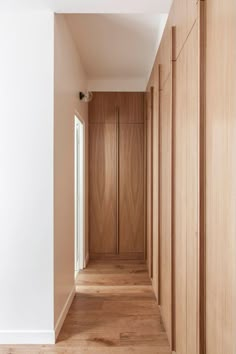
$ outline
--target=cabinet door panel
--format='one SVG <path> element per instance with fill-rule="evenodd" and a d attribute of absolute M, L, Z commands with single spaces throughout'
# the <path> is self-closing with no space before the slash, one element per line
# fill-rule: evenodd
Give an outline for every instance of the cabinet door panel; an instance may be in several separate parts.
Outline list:
<path fill-rule="evenodd" d="M 194 26 L 176 62 L 176 80 L 175 135 L 174 139 L 175 143 L 175 194 L 174 198 L 175 212 L 174 230 L 175 240 L 175 279 L 176 285 L 175 289 L 176 301 L 176 354 L 198 354 L 199 329 L 198 314 L 199 307 L 198 302 L 198 271 L 199 267 L 198 258 L 199 230 L 199 133 L 199 105 L 198 82 L 199 69 L 198 42 L 198 20 Z"/>
<path fill-rule="evenodd" d="M 187 257 L 187 329 L 187 353 L 197 354 L 198 332 L 198 275 L 199 277 L 198 268 L 199 220 L 199 189 L 198 187 L 199 181 L 199 100 L 198 79 L 199 75 L 198 36 L 198 20 L 194 26 L 190 34 L 186 43 L 187 63 L 187 94 L 186 99 L 187 111 L 186 128 L 187 138 L 186 142 L 187 150 L 186 164 L 187 168 L 186 184 L 187 190 L 187 223 L 186 227 Z"/>
<path fill-rule="evenodd" d="M 162 315 L 170 344 L 172 340 L 172 314 L 171 316 L 172 308 L 172 274 L 171 270 L 172 266 L 171 249 L 171 227 L 172 223 L 171 216 L 171 175 L 172 157 L 171 153 L 172 145 L 172 113 L 171 109 L 172 93 L 172 79 L 170 75 L 163 89 L 160 93 L 160 306 Z"/>
<path fill-rule="evenodd" d="M 152 100 L 151 88 L 148 89 L 146 96 L 147 100 L 147 104 L 146 109 L 147 109 L 146 132 L 146 152 L 147 156 L 146 165 L 146 179 L 147 183 L 146 188 L 146 212 L 147 216 L 146 223 L 147 247 L 147 260 L 149 276 L 152 277 L 153 268 L 152 249 L 152 104 L 151 100 Z"/>
<path fill-rule="evenodd" d="M 144 121 L 144 94 L 141 92 L 121 92 L 117 94 L 117 104 L 119 108 L 120 114 L 119 113 L 120 119 L 120 123 L 143 123 Z"/>
<path fill-rule="evenodd" d="M 120 234 L 119 247 L 120 253 L 137 252 L 144 252 L 144 164 L 144 128 L 143 124 L 120 124 L 119 134 L 120 138 L 119 143 L 119 210 L 119 236 Z"/>
<path fill-rule="evenodd" d="M 236 64 L 236 5 L 235 0 L 205 0 L 207 21 L 206 26 L 207 45 L 206 52 L 206 354 L 236 354 L 236 262 L 235 258 L 236 252 Z"/>
<path fill-rule="evenodd" d="M 187 144 L 186 139 L 186 131 L 187 109 L 186 105 L 187 89 L 187 55 L 185 50 L 181 52 L 181 53 L 176 63 L 175 78 L 176 82 L 175 99 L 175 121 L 174 140 L 175 144 L 174 149 L 174 163 L 175 167 L 174 180 L 175 185 L 174 202 L 174 228 L 175 250 L 175 299 L 176 309 L 175 313 L 176 321 L 176 354 L 187 354 L 186 349 L 186 335 L 187 327 L 186 304 L 186 294 L 187 290 L 186 277 L 186 251 L 187 253 L 186 245 L 187 241 L 186 237 L 187 211 L 187 204 L 186 177 L 187 173 L 186 168 Z"/>
<path fill-rule="evenodd" d="M 180 53 L 195 22 L 198 16 L 198 9 L 199 3 L 195 0 L 175 0 L 172 7 L 171 11 L 171 15 L 173 19 L 172 22 L 176 29 L 176 46 L 175 51 L 176 59 Z"/>
<path fill-rule="evenodd" d="M 159 73 L 156 69 L 155 84 L 153 94 L 153 285 L 154 291 L 159 302 L 158 296 L 159 292 L 159 258 L 158 260 L 159 254 Z"/>
<path fill-rule="evenodd" d="M 160 86 L 161 90 L 163 88 L 168 77 L 171 73 L 172 55 L 172 28 L 169 21 L 168 20 L 165 28 L 160 46 L 158 53 L 158 59 L 160 66 Z"/>
<path fill-rule="evenodd" d="M 90 199 L 89 203 L 90 213 L 90 253 L 116 253 L 116 193 L 116 124 L 110 123 L 108 124 L 90 124 L 90 158 L 89 193 Z"/>
<path fill-rule="evenodd" d="M 90 102 L 88 107 L 89 111 L 89 122 L 92 123 L 110 123 L 108 122 L 115 123 L 116 121 L 116 105 L 117 93 L 109 92 L 94 92 L 92 101 Z"/>

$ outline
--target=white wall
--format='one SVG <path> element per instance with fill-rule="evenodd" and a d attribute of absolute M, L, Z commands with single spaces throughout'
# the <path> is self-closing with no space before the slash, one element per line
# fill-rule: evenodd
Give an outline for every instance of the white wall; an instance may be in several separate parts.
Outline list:
<path fill-rule="evenodd" d="M 43 12 L 37 13 L 0 15 L 0 151 L 0 343 L 48 343 L 53 342 L 54 337 L 53 330 L 54 326 L 53 315 L 53 31 L 54 15 Z"/>
<path fill-rule="evenodd" d="M 105 78 L 93 79 L 89 79 L 88 82 L 88 90 L 93 91 L 101 91 L 105 92 L 120 91 L 127 92 L 134 91 L 141 92 L 145 91 L 145 88 L 147 84 L 147 79 L 142 77 L 138 78 L 137 77 L 135 78 L 117 78 L 109 79 Z"/>
<path fill-rule="evenodd" d="M 63 15 L 56 15 L 55 18 L 55 78 L 54 83 L 55 87 L 54 108 L 54 200 L 55 209 L 54 220 L 55 229 L 54 232 L 54 288 L 55 314 L 54 319 L 57 334 L 58 333 L 68 306 L 73 297 L 74 285 L 74 117 L 76 110 L 85 122 L 86 146 L 86 158 L 88 153 L 88 116 L 87 111 L 88 107 L 86 103 L 81 103 L 78 98 L 78 93 L 86 88 L 87 83 L 85 74 L 78 54 L 70 33 L 65 19 Z M 86 210 L 88 207 L 88 187 L 86 178 Z M 88 220 L 86 220 L 85 231 L 88 235 Z M 88 172 L 88 167 L 86 164 L 86 172 Z M 87 210 L 86 214 L 88 218 Z"/>
<path fill-rule="evenodd" d="M 74 289 L 74 116 L 77 111 L 85 122 L 86 146 L 86 158 L 88 153 L 88 123 L 87 104 L 78 101 L 78 91 L 86 89 L 87 81 L 80 60 L 63 15 L 56 15 L 54 25 L 54 14 L 45 12 L 28 13 L 0 15 L 0 117 L 1 121 L 0 132 L 0 343 L 53 343 L 65 316 L 69 299 Z M 86 184 L 86 209 L 88 209 L 88 188 Z M 85 227 L 86 236 L 88 233 L 88 218 Z M 86 165 L 86 177 L 88 174 L 88 165 Z"/>

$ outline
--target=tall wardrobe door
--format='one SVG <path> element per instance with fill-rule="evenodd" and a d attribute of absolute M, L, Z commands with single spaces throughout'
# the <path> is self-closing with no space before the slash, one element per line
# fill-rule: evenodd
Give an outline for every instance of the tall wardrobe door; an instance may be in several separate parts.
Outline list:
<path fill-rule="evenodd" d="M 94 92 L 92 101 L 90 102 L 88 107 L 89 109 L 89 119 L 90 123 L 115 123 L 116 121 L 116 109 L 117 93 L 113 92 Z"/>
<path fill-rule="evenodd" d="M 116 184 L 116 123 L 109 123 L 105 124 L 90 124 L 90 160 L 90 176 L 89 180 L 90 206 L 90 254 L 105 253 L 116 253 L 116 228 L 117 222 L 116 195 L 117 191 Z"/>
<path fill-rule="evenodd" d="M 144 96 L 142 92 L 119 92 L 117 95 L 117 101 L 119 108 L 120 116 L 120 120 L 119 118 L 120 123 L 143 123 L 144 121 Z"/>
<path fill-rule="evenodd" d="M 206 247 L 206 350 L 206 354 L 236 354 L 236 348 L 236 214 L 236 80 L 236 5 L 235 0 L 206 0 L 206 39 L 207 43 L 206 54 L 206 221 Z"/>
<path fill-rule="evenodd" d="M 176 286 L 175 290 L 176 300 L 176 354 L 198 354 L 198 330 L 199 326 L 198 321 L 198 269 L 199 217 L 199 166 L 199 112 L 198 75 L 199 71 L 198 52 L 198 22 L 197 20 L 176 62 L 176 96 L 175 135 L 174 139 L 175 143 L 175 201 L 175 219 L 174 223 L 175 227 L 174 233 L 175 237 L 175 278 Z"/>
<path fill-rule="evenodd" d="M 172 247 L 171 242 L 171 192 L 171 176 L 172 158 L 171 154 L 172 132 L 172 114 L 171 109 L 172 87 L 172 79 L 170 75 L 160 93 L 160 256 L 160 307 L 164 323 L 167 333 L 169 341 L 171 344 L 172 336 L 172 315 L 171 311 L 172 295 L 172 280 L 171 263 L 172 265 L 171 251 Z"/>
<path fill-rule="evenodd" d="M 187 55 L 185 47 L 180 54 L 176 63 L 176 84 L 175 107 L 175 131 L 174 140 L 175 144 L 174 149 L 175 171 L 175 186 L 174 203 L 175 207 L 174 222 L 175 227 L 174 231 L 175 243 L 175 279 L 176 327 L 176 354 L 187 354 L 187 322 L 186 307 L 187 301 L 186 297 L 187 289 L 187 276 L 186 272 L 187 262 L 186 258 L 187 250 L 187 193 L 186 189 L 187 179 L 187 168 L 186 164 L 187 150 L 187 143 L 186 139 L 187 135 L 187 108 L 186 104 L 187 90 Z"/>
<path fill-rule="evenodd" d="M 142 253 L 143 257 L 144 247 L 144 124 L 129 124 L 121 123 L 119 130 L 119 249 L 120 253 Z"/>
<path fill-rule="evenodd" d="M 197 20 L 186 42 L 187 62 L 187 94 L 186 98 L 187 112 L 186 126 L 187 136 L 186 144 L 187 146 L 187 155 L 186 159 L 187 171 L 186 179 L 187 199 L 186 240 L 187 254 L 186 266 L 187 290 L 187 335 L 187 353 L 198 354 L 198 348 L 197 344 L 199 340 L 198 335 L 198 255 L 199 233 L 199 186 L 199 153 L 199 106 L 198 81 L 199 69 L 198 48 L 198 22 Z"/>
<path fill-rule="evenodd" d="M 153 118 L 152 95 L 153 95 L 152 88 L 149 88 L 146 98 L 146 107 L 147 111 L 146 118 L 146 157 L 147 155 L 146 164 L 146 222 L 146 239 L 147 237 L 146 246 L 146 252 L 148 272 L 151 279 L 153 275 L 153 238 L 152 221 L 153 217 L 152 208 L 152 189 L 153 185 L 152 180 L 152 155 L 153 151 L 152 142 L 152 132 Z"/>

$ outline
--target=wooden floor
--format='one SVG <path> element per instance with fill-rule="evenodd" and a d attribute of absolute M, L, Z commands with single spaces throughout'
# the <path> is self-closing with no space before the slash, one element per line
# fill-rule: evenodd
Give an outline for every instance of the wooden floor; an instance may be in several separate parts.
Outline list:
<path fill-rule="evenodd" d="M 6 347 L 0 346 L 0 353 L 11 353 L 37 354 L 46 353 L 54 354 L 58 353 L 89 354 L 124 354 L 128 353 L 141 354 L 167 354 L 171 353 L 158 308 L 145 265 L 142 261 L 92 261 L 84 271 L 80 272 L 76 284 L 76 295 L 57 341 L 57 345 L 37 346 L 16 346 Z"/>

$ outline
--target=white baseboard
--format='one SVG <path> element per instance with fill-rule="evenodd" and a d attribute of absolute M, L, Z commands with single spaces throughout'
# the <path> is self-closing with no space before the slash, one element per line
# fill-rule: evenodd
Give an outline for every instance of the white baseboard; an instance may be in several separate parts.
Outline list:
<path fill-rule="evenodd" d="M 14 331 L 0 331 L 0 345 L 4 345 L 25 344 L 25 345 L 30 344 L 55 344 L 58 335 L 60 331 L 72 302 L 75 295 L 75 288 L 74 285 L 62 310 L 55 327 L 55 330 L 41 331 L 34 330 Z"/>
<path fill-rule="evenodd" d="M 71 305 L 75 295 L 75 286 L 73 286 L 70 293 L 69 294 L 64 306 L 59 317 L 55 326 L 55 330 L 54 343 L 55 343 L 65 319 Z"/>
<path fill-rule="evenodd" d="M 0 331 L 0 343 L 1 345 L 28 344 L 54 344 L 55 342 L 55 334 L 53 330 L 45 331 L 34 331 L 30 330 L 28 331 Z"/>

